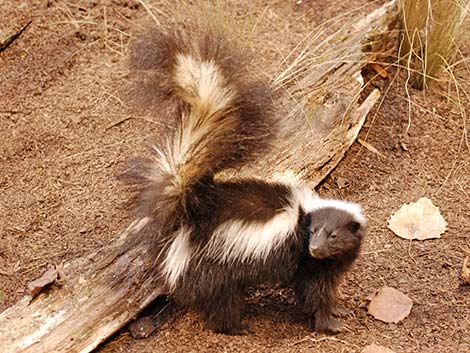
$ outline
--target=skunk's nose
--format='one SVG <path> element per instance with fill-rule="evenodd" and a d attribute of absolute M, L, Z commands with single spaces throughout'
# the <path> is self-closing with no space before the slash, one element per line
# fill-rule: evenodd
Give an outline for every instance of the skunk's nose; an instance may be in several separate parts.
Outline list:
<path fill-rule="evenodd" d="M 311 257 L 312 256 L 314 258 L 319 258 L 321 257 L 319 251 L 319 247 L 320 246 L 311 244 L 309 247 L 309 252 Z"/>
<path fill-rule="evenodd" d="M 320 258 L 322 257 L 321 253 L 321 249 L 324 243 L 327 236 L 327 234 L 323 226 L 319 231 L 315 232 L 313 232 L 310 236 L 309 243 L 309 247 L 308 247 L 310 255 L 314 258 Z"/>

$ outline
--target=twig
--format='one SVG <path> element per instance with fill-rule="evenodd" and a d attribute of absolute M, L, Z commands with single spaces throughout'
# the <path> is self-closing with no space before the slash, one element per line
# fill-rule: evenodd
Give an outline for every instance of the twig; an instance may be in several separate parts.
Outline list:
<path fill-rule="evenodd" d="M 128 116 L 110 124 L 106 127 L 105 126 L 105 130 L 108 130 L 123 123 L 128 120 L 132 119 L 134 117 L 130 116 Z"/>
<path fill-rule="evenodd" d="M 142 0 L 138 0 L 138 1 L 144 8 L 149 15 L 154 21 L 156 25 L 160 26 L 161 24 L 160 22 L 152 11 L 148 4 L 144 1 Z"/>
<path fill-rule="evenodd" d="M 31 272 L 43 267 L 44 267 L 49 263 L 46 261 L 44 262 L 42 262 L 29 267 L 20 268 L 17 272 L 20 272 L 23 276 L 28 274 Z"/>
<path fill-rule="evenodd" d="M 30 24 L 31 24 L 32 20 L 30 20 L 22 27 L 17 31 L 9 35 L 7 35 L 7 37 L 3 39 L 0 39 L 0 52 L 4 50 L 23 33 Z"/>
<path fill-rule="evenodd" d="M 317 339 L 311 337 L 307 337 L 293 343 L 291 346 L 295 346 L 301 343 L 308 341 L 315 343 L 318 343 L 324 341 L 329 341 L 327 340 L 339 342 L 349 346 L 352 346 L 356 348 L 360 348 L 360 347 L 356 345 L 343 340 L 339 339 L 335 337 L 330 336 L 327 336 Z"/>
<path fill-rule="evenodd" d="M 382 250 L 377 250 L 373 251 L 363 252 L 362 255 L 376 254 L 377 253 L 389 251 L 392 249 L 380 249 Z"/>
<path fill-rule="evenodd" d="M 104 40 L 106 48 L 108 46 L 107 41 L 108 43 L 108 36 L 107 19 L 107 15 L 106 6 L 104 6 L 103 9 L 103 16 L 104 24 L 103 22 L 104 28 Z"/>
<path fill-rule="evenodd" d="M 410 258 L 413 262 L 414 263 L 416 264 L 416 261 L 411 253 L 411 249 L 412 241 L 414 239 L 410 239 L 409 242 L 408 250 L 408 254 Z"/>
<path fill-rule="evenodd" d="M 386 157 L 373 146 L 371 144 L 364 140 L 360 138 L 358 138 L 357 141 L 364 147 L 371 152 L 376 154 L 380 156 L 385 158 Z"/>

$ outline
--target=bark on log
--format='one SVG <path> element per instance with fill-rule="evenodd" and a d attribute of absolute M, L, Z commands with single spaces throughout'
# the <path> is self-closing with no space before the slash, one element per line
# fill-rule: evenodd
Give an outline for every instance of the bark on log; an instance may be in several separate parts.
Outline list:
<path fill-rule="evenodd" d="M 397 20 L 396 1 L 390 1 L 351 27 L 344 28 L 330 36 L 319 45 L 306 51 L 285 74 L 281 74 L 274 84 L 288 87 L 277 109 L 279 120 L 283 121 L 284 131 L 281 142 L 275 150 L 249 171 L 263 176 L 270 175 L 274 172 L 282 172 L 288 169 L 301 178 L 308 181 L 312 188 L 318 185 L 337 165 L 356 138 L 368 112 L 381 95 L 378 91 L 374 91 L 359 105 L 359 97 L 364 85 L 361 70 L 369 62 L 375 62 L 380 54 L 381 47 L 386 43 L 385 37 L 396 24 Z M 286 82 L 292 81 L 296 84 L 290 85 Z"/>
<path fill-rule="evenodd" d="M 96 252 L 65 264 L 61 273 L 61 278 L 36 297 L 26 296 L 16 304 L 0 314 L 0 351 L 7 353 L 30 352 L 38 353 L 65 352 L 89 352 L 131 320 L 144 308 L 158 296 L 164 294 L 157 278 L 148 275 L 153 266 L 143 236 L 148 219 L 143 218 L 135 221 L 110 244 Z M 289 169 L 310 181 L 312 187 L 316 186 L 337 164 L 356 137 L 368 112 L 379 97 L 378 91 L 372 92 L 360 106 L 357 101 L 362 87 L 357 75 L 365 63 L 373 59 L 373 55 L 365 53 L 364 46 L 370 54 L 373 50 L 372 44 L 380 35 L 388 32 L 388 27 L 395 17 L 395 2 L 391 1 L 351 28 L 337 33 L 323 43 L 330 47 L 318 59 L 323 66 L 296 75 L 297 84 L 289 87 L 280 102 L 278 112 L 285 122 L 283 141 L 276 150 L 248 172 L 267 177 L 274 172 Z M 289 69 L 295 71 L 301 67 L 315 66 L 307 55 Z M 283 83 L 281 78 L 275 84 Z"/>

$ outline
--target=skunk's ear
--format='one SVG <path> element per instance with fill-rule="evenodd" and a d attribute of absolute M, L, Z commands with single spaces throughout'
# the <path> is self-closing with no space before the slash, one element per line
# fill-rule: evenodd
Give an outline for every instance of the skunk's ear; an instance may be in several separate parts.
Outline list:
<path fill-rule="evenodd" d="M 361 224 L 358 222 L 352 221 L 348 223 L 346 227 L 347 227 L 348 231 L 349 229 L 352 233 L 356 233 L 361 227 Z"/>

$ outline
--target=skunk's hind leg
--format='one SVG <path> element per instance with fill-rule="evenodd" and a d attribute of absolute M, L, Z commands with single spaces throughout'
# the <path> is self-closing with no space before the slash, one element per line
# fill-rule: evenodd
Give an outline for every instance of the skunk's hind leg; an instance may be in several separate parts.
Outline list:
<path fill-rule="evenodd" d="M 242 289 L 227 288 L 220 289 L 210 295 L 199 298 L 196 310 L 205 323 L 205 327 L 218 333 L 221 333 L 233 335 L 241 335 L 249 333 L 249 328 L 241 322 L 241 312 L 244 306 L 245 293 Z"/>

